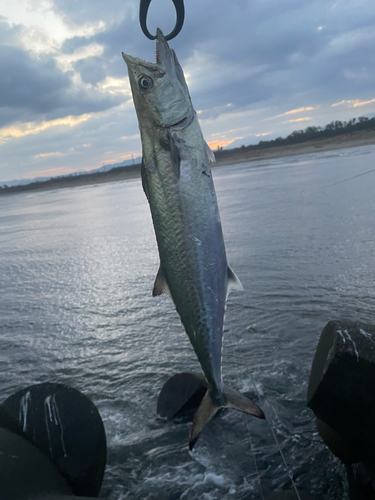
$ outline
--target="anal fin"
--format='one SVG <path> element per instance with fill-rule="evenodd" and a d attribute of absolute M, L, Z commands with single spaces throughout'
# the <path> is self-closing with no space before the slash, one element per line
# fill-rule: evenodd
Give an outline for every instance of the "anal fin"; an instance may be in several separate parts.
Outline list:
<path fill-rule="evenodd" d="M 229 293 L 229 292 L 233 290 L 242 291 L 244 290 L 243 286 L 241 282 L 235 273 L 231 268 L 232 267 L 228 266 L 227 271 L 227 297 Z"/>

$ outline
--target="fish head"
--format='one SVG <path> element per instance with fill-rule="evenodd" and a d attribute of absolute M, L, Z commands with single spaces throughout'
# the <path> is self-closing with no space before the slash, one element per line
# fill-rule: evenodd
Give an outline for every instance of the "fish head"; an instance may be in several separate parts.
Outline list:
<path fill-rule="evenodd" d="M 127 65 L 134 103 L 136 110 L 140 127 L 146 126 L 167 128 L 175 126 L 182 127 L 190 123 L 195 113 L 191 101 L 183 72 L 174 51 L 170 48 L 162 32 L 158 27 L 156 42 L 156 63 L 149 63 L 129 55 L 122 53 L 124 59 Z"/>

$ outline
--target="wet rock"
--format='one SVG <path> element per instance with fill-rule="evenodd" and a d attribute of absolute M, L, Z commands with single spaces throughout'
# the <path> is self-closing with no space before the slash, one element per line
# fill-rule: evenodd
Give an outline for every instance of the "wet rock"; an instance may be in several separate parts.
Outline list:
<path fill-rule="evenodd" d="M 5 429 L 0 429 L 0 498 L 3 500 L 26 500 L 34 498 L 37 495 L 51 495 L 55 494 L 66 495 L 73 495 L 67 482 L 52 463 L 46 455 L 39 450 L 26 439 Z"/>
<path fill-rule="evenodd" d="M 0 425 L 27 439 L 48 457 L 62 474 L 75 495 L 94 497 L 98 495 L 102 483 L 106 462 L 106 438 L 103 423 L 96 407 L 89 399 L 77 390 L 62 384 L 50 383 L 45 383 L 28 387 L 9 397 L 0 407 Z"/>
<path fill-rule="evenodd" d="M 353 444 L 351 445 L 337 432 L 331 427 L 320 419 L 316 418 L 316 426 L 319 433 L 325 443 L 334 455 L 338 457 L 344 464 L 349 464 L 358 463 L 360 459 Z"/>
<path fill-rule="evenodd" d="M 195 413 L 199 406 L 207 390 L 207 383 L 205 377 L 198 373 L 183 372 L 172 376 L 165 384 L 160 392 L 157 404 L 157 415 L 171 419 L 179 418 L 185 421 L 192 421 Z"/>
<path fill-rule="evenodd" d="M 345 321 L 330 321 L 322 332 L 312 366 L 307 396 L 308 405 L 319 419 L 329 426 L 345 443 L 345 452 L 338 450 L 328 437 L 327 443 L 331 448 L 330 443 L 338 456 L 342 455 L 345 461 L 355 461 L 360 460 L 365 466 L 374 485 L 375 483 L 375 331 L 374 326 L 357 322 Z"/>

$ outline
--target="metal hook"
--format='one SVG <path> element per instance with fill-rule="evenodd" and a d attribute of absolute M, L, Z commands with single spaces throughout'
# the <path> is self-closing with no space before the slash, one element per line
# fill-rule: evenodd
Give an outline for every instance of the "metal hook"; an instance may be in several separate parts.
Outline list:
<path fill-rule="evenodd" d="M 184 22 L 185 11 L 184 6 L 183 0 L 172 0 L 175 6 L 176 12 L 176 24 L 172 32 L 166 36 L 166 40 L 170 40 L 177 36 L 181 30 Z M 140 0 L 140 4 L 139 17 L 141 28 L 144 34 L 151 40 L 154 40 L 158 37 L 155 35 L 151 35 L 148 30 L 146 20 L 149 7 L 151 0 Z"/>

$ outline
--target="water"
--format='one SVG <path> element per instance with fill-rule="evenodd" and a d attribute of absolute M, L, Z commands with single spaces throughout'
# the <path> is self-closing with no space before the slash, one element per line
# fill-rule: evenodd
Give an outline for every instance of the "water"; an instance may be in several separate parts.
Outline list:
<path fill-rule="evenodd" d="M 172 424 L 156 417 L 156 402 L 161 388 L 171 375 L 183 371 L 199 371 L 198 363 L 169 297 L 152 298 L 151 293 L 158 266 L 158 256 L 149 210 L 139 179 L 121 182 L 0 197 L 0 266 L 1 286 L 0 309 L 0 387 L 3 399 L 27 385 L 46 381 L 68 383 L 93 399 L 104 420 L 108 442 L 108 464 L 100 496 L 109 499 L 262 499 L 271 491 L 286 487 L 290 481 L 268 423 L 231 410 L 209 424 L 191 454 L 187 450 L 189 424 Z M 321 330 L 329 320 L 346 318 L 374 323 L 375 275 L 375 199 L 374 194 L 375 172 L 335 184 L 374 167 L 375 146 L 215 168 L 214 173 L 229 261 L 244 285 L 245 293 L 231 293 L 228 303 L 224 342 L 223 371 L 226 382 L 240 390 L 254 390 L 254 383 L 263 396 L 261 404 L 271 421 L 279 443 L 298 487 L 330 499 L 346 497 L 345 475 L 341 464 L 327 451 L 316 432 L 312 412 L 306 408 L 306 392 L 311 363 Z"/>

